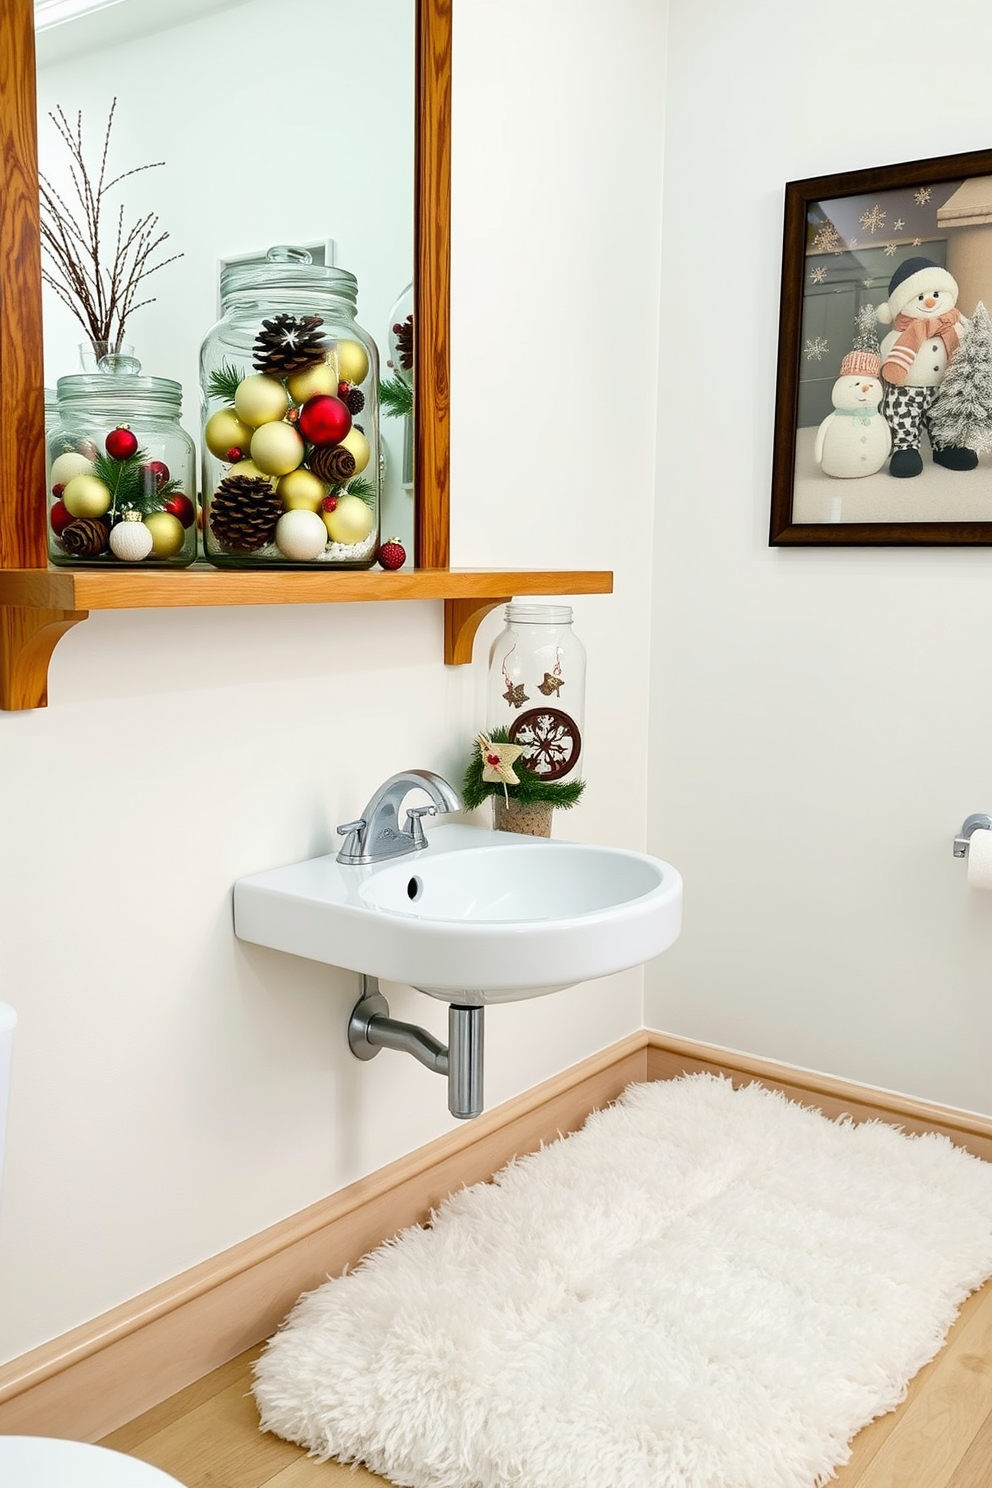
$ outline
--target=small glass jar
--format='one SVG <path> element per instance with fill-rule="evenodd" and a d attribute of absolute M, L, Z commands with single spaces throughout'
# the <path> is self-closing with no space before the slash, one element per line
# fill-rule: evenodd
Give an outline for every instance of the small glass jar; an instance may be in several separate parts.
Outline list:
<path fill-rule="evenodd" d="M 63 566 L 188 566 L 197 556 L 195 443 L 180 425 L 182 391 L 179 382 L 124 372 L 100 371 L 59 378 L 55 418 L 46 430 L 49 552 L 52 563 Z"/>
<path fill-rule="evenodd" d="M 272 248 L 265 261 L 226 266 L 221 275 L 222 318 L 206 337 L 200 353 L 204 554 L 217 567 L 319 567 L 368 569 L 378 552 L 381 485 L 379 433 L 379 357 L 374 341 L 356 322 L 358 280 L 345 270 L 313 263 L 306 249 Z"/>
<path fill-rule="evenodd" d="M 571 606 L 512 603 L 505 607 L 505 629 L 495 638 L 490 651 L 487 705 L 487 722 L 490 728 L 505 728 L 510 742 L 523 746 L 526 766 L 547 781 L 564 783 L 580 777 L 584 712 L 586 655 L 584 646 L 573 630 Z"/>

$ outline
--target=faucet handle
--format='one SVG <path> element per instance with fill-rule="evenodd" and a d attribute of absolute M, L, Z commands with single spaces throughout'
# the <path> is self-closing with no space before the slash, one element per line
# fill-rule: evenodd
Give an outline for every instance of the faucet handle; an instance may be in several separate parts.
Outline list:
<path fill-rule="evenodd" d="M 338 834 L 346 838 L 338 857 L 338 861 L 346 862 L 358 856 L 362 849 L 362 837 L 367 825 L 366 820 L 362 818 L 355 821 L 345 823 L 337 826 L 336 830 Z"/>
<path fill-rule="evenodd" d="M 427 846 L 427 840 L 424 833 L 422 822 L 422 817 L 437 815 L 437 809 L 432 803 L 421 807 L 408 808 L 406 818 L 414 849 L 420 849 Z"/>

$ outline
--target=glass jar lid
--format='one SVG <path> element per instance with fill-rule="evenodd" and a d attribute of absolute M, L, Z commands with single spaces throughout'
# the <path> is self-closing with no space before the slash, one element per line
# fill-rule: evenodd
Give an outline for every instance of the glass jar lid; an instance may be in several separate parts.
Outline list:
<path fill-rule="evenodd" d="M 268 250 L 266 260 L 226 265 L 220 274 L 220 289 L 222 309 L 226 310 L 231 302 L 246 294 L 260 290 L 289 290 L 326 293 L 347 301 L 353 309 L 357 307 L 358 281 L 352 273 L 330 265 L 314 263 L 308 250 L 289 246 L 277 246 Z"/>
<path fill-rule="evenodd" d="M 171 379 L 103 371 L 95 373 L 74 374 L 58 378 L 57 398 L 60 411 L 69 411 L 95 405 L 113 405 L 114 409 L 142 409 L 148 413 L 173 414 L 177 416 L 181 413 L 182 387 L 179 382 Z"/>

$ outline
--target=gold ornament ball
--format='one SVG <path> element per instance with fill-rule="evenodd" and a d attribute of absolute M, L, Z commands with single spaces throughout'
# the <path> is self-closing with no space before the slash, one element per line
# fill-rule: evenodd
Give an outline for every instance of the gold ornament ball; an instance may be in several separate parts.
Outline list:
<path fill-rule="evenodd" d="M 172 557 L 183 548 L 186 532 L 177 516 L 167 512 L 155 512 L 144 518 L 144 524 L 152 534 L 152 555 L 162 558 Z"/>
<path fill-rule="evenodd" d="M 318 394 L 326 394 L 337 395 L 339 381 L 334 365 L 325 361 L 314 365 L 290 377 L 287 384 L 290 395 L 294 402 L 301 403 Z"/>
<path fill-rule="evenodd" d="M 235 412 L 241 420 L 255 428 L 284 418 L 290 403 L 289 395 L 279 381 L 264 374 L 255 374 L 247 377 L 239 384 L 235 396 Z"/>
<path fill-rule="evenodd" d="M 368 354 L 363 346 L 355 340 L 345 339 L 337 342 L 337 355 L 339 379 L 355 385 L 363 383 L 368 374 L 370 366 Z"/>
<path fill-rule="evenodd" d="M 69 451 L 58 456 L 52 463 L 50 474 L 51 485 L 65 485 L 78 475 L 91 473 L 93 469 L 93 462 L 81 454 L 75 451 Z"/>
<path fill-rule="evenodd" d="M 355 460 L 355 475 L 359 474 L 364 471 L 370 460 L 370 446 L 363 432 L 353 425 L 344 439 L 340 440 L 340 445 L 351 453 Z"/>
<path fill-rule="evenodd" d="M 239 448 L 243 451 L 247 451 L 252 435 L 252 428 L 240 419 L 232 408 L 223 408 L 216 411 L 207 421 L 204 431 L 204 438 L 208 449 L 217 459 L 226 460 L 229 452 L 232 448 Z"/>
<path fill-rule="evenodd" d="M 323 482 L 309 470 L 301 467 L 293 470 L 278 480 L 277 491 L 286 510 L 303 509 L 317 512 L 327 492 L 327 488 Z"/>
<path fill-rule="evenodd" d="M 275 542 L 281 553 L 291 560 L 304 562 L 316 560 L 327 545 L 328 535 L 320 515 L 310 510 L 298 509 L 285 512 L 278 520 L 275 531 Z"/>
<path fill-rule="evenodd" d="M 93 475 L 83 473 L 72 478 L 65 486 L 62 497 L 64 504 L 71 515 L 77 518 L 96 518 L 104 515 L 110 508 L 112 501 L 111 491 L 105 483 Z"/>
<path fill-rule="evenodd" d="M 264 479 L 272 485 L 273 481 L 271 476 L 263 471 L 248 457 L 231 465 L 228 472 L 228 477 L 240 476 Z"/>
<path fill-rule="evenodd" d="M 296 469 L 302 461 L 304 452 L 304 440 L 294 426 L 284 421 L 265 423 L 254 432 L 250 447 L 251 459 L 265 475 L 283 476 Z"/>
<path fill-rule="evenodd" d="M 374 514 L 369 506 L 359 497 L 345 493 L 338 500 L 335 510 L 331 512 L 325 511 L 321 514 L 325 526 L 332 541 L 348 545 L 360 543 L 370 536 L 375 524 Z"/>

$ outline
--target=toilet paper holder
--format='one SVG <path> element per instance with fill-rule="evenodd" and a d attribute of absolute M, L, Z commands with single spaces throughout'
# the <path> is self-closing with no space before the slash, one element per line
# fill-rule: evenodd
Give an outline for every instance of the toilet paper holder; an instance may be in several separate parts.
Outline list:
<path fill-rule="evenodd" d="M 955 858 L 962 858 L 966 856 L 972 835 L 977 830 L 992 830 L 992 817 L 983 813 L 973 813 L 965 819 L 959 832 L 953 839 L 953 854 Z"/>

